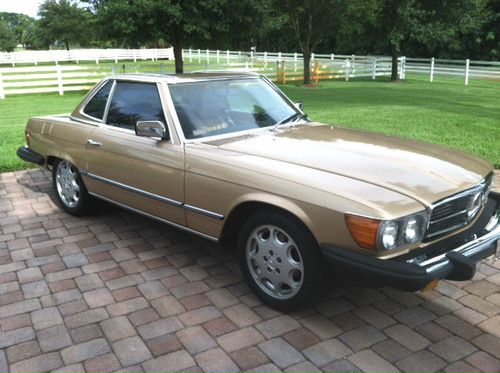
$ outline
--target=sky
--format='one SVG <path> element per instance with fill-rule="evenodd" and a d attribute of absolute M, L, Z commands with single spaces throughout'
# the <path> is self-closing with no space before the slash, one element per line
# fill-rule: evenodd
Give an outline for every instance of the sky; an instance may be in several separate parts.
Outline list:
<path fill-rule="evenodd" d="M 21 13 L 26 14 L 32 17 L 36 17 L 38 11 L 38 7 L 42 0 L 0 0 L 0 12 L 6 12 Z"/>

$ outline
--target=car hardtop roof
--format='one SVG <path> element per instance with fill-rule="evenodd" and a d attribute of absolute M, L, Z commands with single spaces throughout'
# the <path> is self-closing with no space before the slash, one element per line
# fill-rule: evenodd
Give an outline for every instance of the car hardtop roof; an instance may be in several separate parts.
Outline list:
<path fill-rule="evenodd" d="M 148 73 L 117 74 L 106 77 L 106 79 L 128 80 L 132 81 L 151 82 L 165 82 L 169 84 L 183 83 L 188 82 L 205 81 L 223 79 L 254 78 L 259 76 L 258 73 L 243 71 L 217 71 L 215 72 L 195 72 L 180 74 L 170 74 Z"/>

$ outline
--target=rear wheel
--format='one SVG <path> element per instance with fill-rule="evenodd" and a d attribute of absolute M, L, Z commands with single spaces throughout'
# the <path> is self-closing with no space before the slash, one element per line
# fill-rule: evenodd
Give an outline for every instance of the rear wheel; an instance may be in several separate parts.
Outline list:
<path fill-rule="evenodd" d="M 53 185 L 59 205 L 67 212 L 72 215 L 79 216 L 83 215 L 88 212 L 91 205 L 91 197 L 88 192 L 76 167 L 67 161 L 65 160 L 57 160 L 53 166 Z"/>
<path fill-rule="evenodd" d="M 239 257 L 242 270 L 252 290 L 266 303 L 278 309 L 289 310 L 303 307 L 310 303 L 318 292 L 318 288 L 323 267 L 322 266 L 321 255 L 317 243 L 309 232 L 300 221 L 286 214 L 272 211 L 263 211 L 255 214 L 248 218 L 241 230 L 238 242 Z"/>

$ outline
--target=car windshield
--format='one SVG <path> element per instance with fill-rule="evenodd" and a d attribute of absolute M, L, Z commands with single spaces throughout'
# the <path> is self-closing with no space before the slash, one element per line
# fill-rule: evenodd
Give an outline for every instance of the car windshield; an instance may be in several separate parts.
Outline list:
<path fill-rule="evenodd" d="M 268 83 L 260 78 L 243 78 L 241 79 L 230 79 L 181 83 L 169 85 L 172 98 L 180 123 L 186 139 L 193 139 L 230 133 L 257 128 L 273 126 L 293 116 L 298 113 L 297 109 L 292 105 Z"/>

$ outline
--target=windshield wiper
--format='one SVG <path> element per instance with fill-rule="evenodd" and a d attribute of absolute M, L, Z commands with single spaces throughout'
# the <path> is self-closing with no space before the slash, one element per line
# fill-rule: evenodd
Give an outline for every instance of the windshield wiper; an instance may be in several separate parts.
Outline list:
<path fill-rule="evenodd" d="M 304 114 L 299 112 L 296 112 L 283 120 L 276 123 L 271 129 L 271 130 L 275 130 L 276 129 L 281 125 L 297 121 L 298 120 L 307 118 L 307 115 Z"/>

